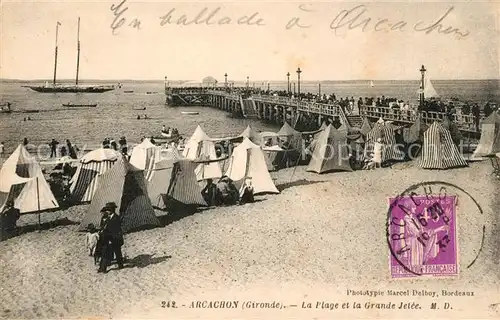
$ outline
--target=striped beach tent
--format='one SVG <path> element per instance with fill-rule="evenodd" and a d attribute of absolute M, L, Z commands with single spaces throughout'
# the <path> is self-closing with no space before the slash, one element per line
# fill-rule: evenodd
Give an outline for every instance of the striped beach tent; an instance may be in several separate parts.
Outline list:
<path fill-rule="evenodd" d="M 13 200 L 16 208 L 20 210 L 20 213 L 28 213 L 53 209 L 60 207 L 53 194 L 49 185 L 45 179 L 40 166 L 34 157 L 31 156 L 23 145 L 19 145 L 4 163 L 0 171 L 0 213 L 8 200 Z"/>
<path fill-rule="evenodd" d="M 427 169 L 445 169 L 468 166 L 466 161 L 459 151 L 458 147 L 453 142 L 450 132 L 439 123 L 435 121 L 427 130 L 424 134 L 424 138 L 420 163 L 419 162 L 419 167 Z"/>
<path fill-rule="evenodd" d="M 496 112 L 492 112 L 488 117 L 483 120 L 481 128 L 481 135 L 480 140 L 476 149 L 473 154 L 473 157 L 493 156 L 500 151 L 500 115 Z"/>
<path fill-rule="evenodd" d="M 307 168 L 306 171 L 322 173 L 334 170 L 347 171 L 353 171 L 349 163 L 349 148 L 347 144 L 347 127 L 342 127 L 336 130 L 330 123 L 327 128 L 320 133 L 311 159 Z"/>
<path fill-rule="evenodd" d="M 130 164 L 127 160 L 120 156 L 113 167 L 99 177 L 99 184 L 86 214 L 80 224 L 79 231 L 85 231 L 89 223 L 99 226 L 101 218 L 100 210 L 109 202 L 115 202 L 117 206 L 116 212 L 120 215 L 122 228 L 123 232 L 129 232 L 147 226 L 158 226 L 159 222 L 156 216 L 149 197 L 147 187 L 147 183 L 144 177 L 143 171 L 136 168 Z"/>
<path fill-rule="evenodd" d="M 390 160 L 400 160 L 404 159 L 404 154 L 399 154 L 396 145 L 395 133 L 396 127 L 391 123 L 384 122 L 381 118 L 375 124 L 371 130 L 368 133 L 366 137 L 365 151 L 364 152 L 366 158 L 373 149 L 375 143 L 379 139 L 381 139 L 381 143 L 383 144 L 382 157 L 381 161 L 384 162 Z"/>
<path fill-rule="evenodd" d="M 92 151 L 83 156 L 77 169 L 70 182 L 71 203 L 79 203 L 90 202 L 97 188 L 97 177 L 103 174 L 112 167 L 120 156 L 119 152 L 108 148 L 101 148 Z"/>
<path fill-rule="evenodd" d="M 151 175 L 151 170 L 153 169 L 154 163 L 158 162 L 161 158 L 161 148 L 151 143 L 150 139 L 145 138 L 142 142 L 134 147 L 131 154 L 130 160 L 130 164 L 139 169 L 144 171 L 145 176 L 146 180 L 149 180 Z"/>
<path fill-rule="evenodd" d="M 201 194 L 202 187 L 198 184 L 195 173 L 198 164 L 188 160 L 178 159 L 165 159 L 155 163 L 151 179 L 148 183 L 148 194 L 153 206 L 161 209 L 165 209 L 170 199 L 172 199 L 186 205 L 197 205 L 206 206 L 207 204 Z"/>
<path fill-rule="evenodd" d="M 251 183 L 255 194 L 260 193 L 279 193 L 268 171 L 264 154 L 261 147 L 255 144 L 247 138 L 244 138 L 243 142 L 234 149 L 229 162 L 228 168 L 225 174 L 238 185 L 244 186 L 243 185 L 247 179 L 251 179 Z"/>
<path fill-rule="evenodd" d="M 182 154 L 186 160 L 194 161 L 195 160 L 216 160 L 217 158 L 214 141 L 205 133 L 199 125 L 187 143 Z M 215 161 L 216 162 L 200 163 L 196 171 L 198 172 L 197 177 L 198 181 L 203 181 L 201 180 L 220 178 L 222 174 L 221 166 L 219 162 Z"/>

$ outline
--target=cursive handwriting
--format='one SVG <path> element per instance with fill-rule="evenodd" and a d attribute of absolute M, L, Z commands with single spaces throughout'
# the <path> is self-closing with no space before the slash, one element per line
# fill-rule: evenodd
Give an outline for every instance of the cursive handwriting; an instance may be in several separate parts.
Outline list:
<path fill-rule="evenodd" d="M 124 24 L 126 22 L 126 18 L 123 17 L 124 13 L 129 9 L 128 7 L 124 7 L 126 2 L 126 0 L 122 0 L 118 5 L 112 4 L 110 8 L 114 15 L 114 19 L 111 24 L 110 26 L 112 30 L 112 35 L 116 35 L 118 34 L 117 29 L 121 28 Z M 127 25 L 129 26 L 136 29 L 140 30 L 141 28 L 141 22 L 139 19 L 135 18 Z"/>
<path fill-rule="evenodd" d="M 369 31 L 380 32 L 393 32 L 398 31 L 400 32 L 407 31 L 408 22 L 402 20 L 390 21 L 386 18 L 378 18 L 376 19 L 367 15 L 368 9 L 363 5 L 359 5 L 348 10 L 343 10 L 334 18 L 330 24 L 330 29 L 334 31 L 335 35 L 339 35 L 339 31 L 343 30 L 347 31 L 355 29 L 359 29 L 363 32 Z M 425 34 L 431 34 L 435 29 L 438 34 L 454 34 L 460 39 L 469 35 L 469 31 L 461 31 L 460 29 L 449 26 L 445 28 L 442 24 L 448 15 L 453 11 L 454 7 L 452 6 L 435 22 L 425 27 L 420 26 L 425 22 L 420 21 L 414 25 L 413 30 L 417 32 L 425 32 Z"/>
<path fill-rule="evenodd" d="M 287 30 L 293 28 L 293 27 L 304 28 L 309 28 L 312 26 L 310 25 L 305 25 L 300 22 L 300 18 L 298 17 L 292 17 L 288 22 L 285 27 Z M 311 12 L 311 11 L 306 9 L 304 5 L 299 5 L 299 10 L 302 11 L 307 12 Z"/>
<path fill-rule="evenodd" d="M 264 26 L 265 24 L 263 19 L 259 17 L 259 12 L 255 12 L 250 15 L 245 15 L 234 17 L 225 16 L 220 14 L 221 6 L 211 10 L 205 6 L 194 18 L 189 18 L 185 13 L 177 17 L 174 15 L 176 12 L 176 8 L 172 8 L 168 13 L 160 17 L 160 26 L 169 25 L 180 25 L 184 26 L 195 25 L 204 25 L 208 26 L 219 25 L 229 25 L 233 24 L 251 26 Z"/>

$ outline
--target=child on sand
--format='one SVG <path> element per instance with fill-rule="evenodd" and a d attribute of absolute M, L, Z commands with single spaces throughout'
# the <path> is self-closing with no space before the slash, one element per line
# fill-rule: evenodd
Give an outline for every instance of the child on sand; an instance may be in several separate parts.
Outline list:
<path fill-rule="evenodd" d="M 96 252 L 97 247 L 99 239 L 99 235 L 98 231 L 94 225 L 95 224 L 89 224 L 87 228 L 88 231 L 86 235 L 86 246 L 89 251 L 89 256 L 93 256 L 94 258 L 94 263 L 97 264 L 98 256 L 99 256 Z"/>

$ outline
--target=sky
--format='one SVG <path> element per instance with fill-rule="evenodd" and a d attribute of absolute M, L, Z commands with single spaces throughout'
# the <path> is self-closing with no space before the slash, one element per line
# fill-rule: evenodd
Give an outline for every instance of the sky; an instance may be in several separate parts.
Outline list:
<path fill-rule="evenodd" d="M 8 1 L 1 2 L 0 78 L 17 79 L 53 79 L 56 22 L 60 22 L 58 38 L 58 78 L 72 79 L 76 76 L 77 18 L 81 18 L 80 40 L 81 44 L 80 79 L 116 79 L 163 80 L 166 75 L 171 80 L 200 80 L 208 75 L 224 82 L 224 74 L 228 73 L 228 80 L 243 80 L 247 77 L 256 80 L 286 80 L 286 73 L 290 72 L 294 78 L 297 67 L 301 67 L 303 80 L 407 80 L 420 78 L 420 66 L 424 64 L 431 79 L 499 79 L 499 25 L 500 2 L 387 2 L 382 3 L 326 2 L 289 2 L 238 1 L 216 2 L 202 1 L 192 2 L 126 1 L 119 7 L 120 1 Z M 216 9 L 209 26 L 205 23 L 184 25 L 185 21 L 191 21 L 206 7 L 205 17 Z M 300 27 L 293 23 L 295 17 L 300 18 Z M 140 22 L 140 28 L 134 28 L 134 19 Z"/>

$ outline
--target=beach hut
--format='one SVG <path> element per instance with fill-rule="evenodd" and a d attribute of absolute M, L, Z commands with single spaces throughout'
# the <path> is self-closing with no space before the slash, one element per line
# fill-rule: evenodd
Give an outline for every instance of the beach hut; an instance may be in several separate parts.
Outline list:
<path fill-rule="evenodd" d="M 319 133 L 312 157 L 306 170 L 312 172 L 322 173 L 334 170 L 345 171 L 352 171 L 349 161 L 349 148 L 347 144 L 347 128 L 343 127 L 336 129 L 330 124 L 326 129 Z"/>
<path fill-rule="evenodd" d="M 244 183 L 247 178 L 251 179 L 252 186 L 255 194 L 262 193 L 279 193 L 268 171 L 264 154 L 261 147 L 251 142 L 248 138 L 244 138 L 243 142 L 234 149 L 229 162 L 228 168 L 225 174 L 227 176 L 237 184 L 243 187 Z"/>
<path fill-rule="evenodd" d="M 424 139 L 422 149 L 421 159 L 419 163 L 419 167 L 427 169 L 446 169 L 460 167 L 464 167 L 468 165 L 466 161 L 452 140 L 450 132 L 444 126 L 437 122 L 434 122 L 427 130 L 424 134 Z"/>
<path fill-rule="evenodd" d="M 121 156 L 118 159 L 113 167 L 99 177 L 99 182 L 94 196 L 86 214 L 83 218 L 78 231 L 85 231 L 90 222 L 96 226 L 100 226 L 101 216 L 100 210 L 109 202 L 115 202 L 117 206 L 116 212 L 120 215 L 122 228 L 123 232 L 129 232 L 140 228 L 159 225 L 158 219 L 155 215 L 148 193 L 147 186 L 143 171 L 136 168 Z"/>
<path fill-rule="evenodd" d="M 70 198 L 72 203 L 82 203 L 91 201 L 97 187 L 97 177 L 103 174 L 112 167 L 120 156 L 119 152 L 108 148 L 101 148 L 92 151 L 86 154 L 80 159 L 80 163 L 77 168 L 77 169 L 70 182 L 70 192 L 71 196 Z"/>
<path fill-rule="evenodd" d="M 167 208 L 168 200 L 173 200 L 186 205 L 195 205 L 206 206 L 207 204 L 201 194 L 202 188 L 197 181 L 195 170 L 199 165 L 189 160 L 175 159 L 165 159 L 155 163 L 152 173 L 151 179 L 148 183 L 148 192 L 152 205 L 157 208 L 163 209 Z"/>
<path fill-rule="evenodd" d="M 16 208 L 20 210 L 20 213 L 28 213 L 58 208 L 59 206 L 43 174 L 40 166 L 34 157 L 31 156 L 23 145 L 19 145 L 5 162 L 0 170 L 0 213 L 3 209 L 8 199 L 12 199 Z"/>
<path fill-rule="evenodd" d="M 368 157 L 372 150 L 375 143 L 380 138 L 383 144 L 382 157 L 381 161 L 384 162 L 390 160 L 400 160 L 404 159 L 404 154 L 399 154 L 396 143 L 395 134 L 396 127 L 392 123 L 388 123 L 380 119 L 379 119 L 368 133 L 366 137 L 365 149 L 364 150 L 365 157 Z"/>
<path fill-rule="evenodd" d="M 219 178 L 222 176 L 222 172 L 220 164 L 217 160 L 217 158 L 214 141 L 204 132 L 202 128 L 198 125 L 195 131 L 187 143 L 183 151 L 183 156 L 186 160 L 197 161 L 205 161 L 205 163 L 199 163 L 196 169 L 198 182 L 203 180 Z"/>
<path fill-rule="evenodd" d="M 483 120 L 481 128 L 481 135 L 479 143 L 472 157 L 493 156 L 500 151 L 500 115 L 496 112 L 492 112 L 488 117 Z"/>
<path fill-rule="evenodd" d="M 150 139 L 145 138 L 142 142 L 133 148 L 130 159 L 130 164 L 139 169 L 144 171 L 145 176 L 146 180 L 149 180 L 151 171 L 155 163 L 161 160 L 161 148 L 151 143 Z"/>

